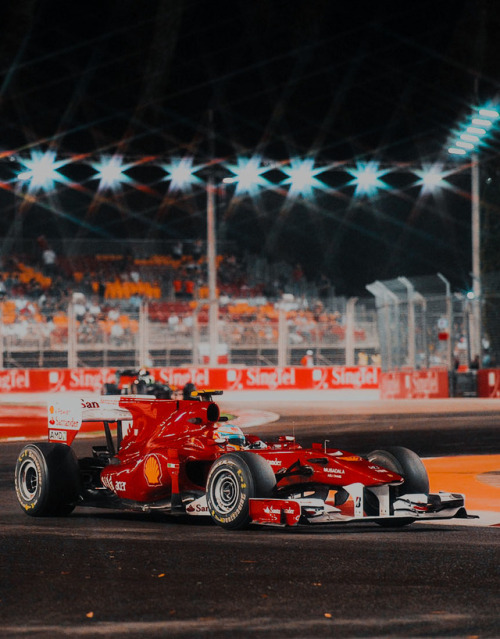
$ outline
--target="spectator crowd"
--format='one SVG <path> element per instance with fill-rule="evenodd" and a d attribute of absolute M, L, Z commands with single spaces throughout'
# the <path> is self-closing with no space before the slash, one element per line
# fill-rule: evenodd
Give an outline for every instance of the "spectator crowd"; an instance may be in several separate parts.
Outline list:
<path fill-rule="evenodd" d="M 129 250 L 122 255 L 101 254 L 72 257 L 57 255 L 44 238 L 39 239 L 39 256 L 12 255 L 2 261 L 0 272 L 0 292 L 3 337 L 8 338 L 14 346 L 42 340 L 50 346 L 64 345 L 68 340 L 71 312 L 74 316 L 78 343 L 91 345 L 105 343 L 116 347 L 132 345 L 139 328 L 139 310 L 146 302 L 150 321 L 174 339 L 190 339 L 194 321 L 201 325 L 208 323 L 208 293 L 206 261 L 198 245 L 186 256 L 177 246 L 169 255 L 156 255 L 146 258 L 135 258 Z M 245 259 L 232 254 L 217 256 L 217 282 L 220 316 L 220 322 L 227 322 L 229 342 L 234 345 L 277 342 L 279 307 L 285 304 L 289 339 L 292 345 L 307 344 L 315 341 L 343 339 L 345 333 L 340 313 L 326 309 L 332 288 L 325 275 L 316 283 L 308 282 L 300 265 L 278 265 L 271 269 L 268 264 L 254 262 L 250 271 Z"/>

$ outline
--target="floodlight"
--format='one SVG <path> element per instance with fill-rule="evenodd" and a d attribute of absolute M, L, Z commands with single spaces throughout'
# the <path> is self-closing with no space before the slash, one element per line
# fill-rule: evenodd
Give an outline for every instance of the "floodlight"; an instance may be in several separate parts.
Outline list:
<path fill-rule="evenodd" d="M 483 128 L 481 128 L 473 126 L 469 126 L 468 128 L 467 126 L 467 132 L 478 136 L 482 136 L 486 134 L 486 130 Z"/>
<path fill-rule="evenodd" d="M 472 121 L 472 125 L 480 127 L 488 127 L 492 126 L 492 122 L 489 120 L 481 118 L 473 118 Z"/>
<path fill-rule="evenodd" d="M 476 143 L 480 141 L 479 137 L 476 136 L 478 135 L 472 135 L 469 133 L 464 133 L 460 135 L 460 139 L 470 142 Z"/>
<path fill-rule="evenodd" d="M 348 171 L 354 178 L 349 184 L 355 185 L 355 195 L 359 196 L 364 195 L 373 195 L 379 189 L 388 187 L 380 178 L 389 171 L 386 169 L 380 169 L 378 163 L 374 162 L 369 162 L 367 163 L 359 163 L 355 169 L 348 169 Z"/>
<path fill-rule="evenodd" d="M 290 184 L 289 195 L 294 195 L 311 196 L 313 192 L 313 187 L 318 188 L 324 187 L 324 184 L 315 176 L 324 171 L 324 167 L 320 167 L 314 168 L 314 159 L 301 160 L 293 157 L 289 166 L 282 167 L 282 171 L 288 175 L 282 184 Z"/>
<path fill-rule="evenodd" d="M 446 186 L 445 179 L 447 173 L 444 173 L 440 164 L 433 164 L 435 165 L 425 166 L 420 170 L 415 170 L 415 174 L 421 179 L 416 183 L 421 185 L 424 192 L 429 191 L 433 191 Z"/>
<path fill-rule="evenodd" d="M 189 157 L 177 158 L 172 159 L 171 164 L 163 165 L 163 169 L 170 175 L 165 179 L 170 179 L 170 190 L 174 191 L 189 188 L 194 184 L 203 181 L 193 173 L 201 167 L 193 167 L 193 158 Z"/>
<path fill-rule="evenodd" d="M 31 155 L 30 159 L 19 159 L 20 163 L 24 169 L 17 174 L 17 179 L 22 182 L 26 183 L 29 191 L 43 190 L 47 191 L 52 189 L 55 182 L 63 182 L 67 179 L 57 171 L 67 162 L 65 161 L 56 161 L 56 153 L 52 151 L 43 152 L 34 150 Z"/>
<path fill-rule="evenodd" d="M 269 182 L 262 177 L 263 173 L 268 170 L 267 166 L 262 167 L 260 157 L 254 157 L 249 159 L 245 158 L 237 158 L 237 165 L 227 165 L 227 169 L 233 174 L 233 177 L 223 179 L 223 183 L 237 183 L 236 194 L 245 192 L 248 193 L 253 193 L 261 186 L 265 186 Z"/>
<path fill-rule="evenodd" d="M 109 189 L 116 190 L 122 183 L 132 181 L 130 177 L 124 172 L 133 165 L 131 164 L 123 164 L 123 158 L 119 155 L 115 155 L 111 156 L 103 156 L 100 161 L 91 164 L 97 174 L 96 176 L 100 181 L 98 189 L 101 190 Z"/>
<path fill-rule="evenodd" d="M 499 112 L 495 110 L 491 109 L 480 109 L 479 111 L 479 115 L 485 118 L 489 118 L 494 120 L 499 118 L 500 116 Z"/>

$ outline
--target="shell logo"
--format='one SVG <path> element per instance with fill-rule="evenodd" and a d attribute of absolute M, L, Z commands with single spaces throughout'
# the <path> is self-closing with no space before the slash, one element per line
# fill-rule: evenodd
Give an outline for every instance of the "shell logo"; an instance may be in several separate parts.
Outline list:
<path fill-rule="evenodd" d="M 156 455 L 150 455 L 145 463 L 144 470 L 144 474 L 147 481 L 148 485 L 153 486 L 160 485 L 161 481 L 161 469 L 159 461 Z"/>

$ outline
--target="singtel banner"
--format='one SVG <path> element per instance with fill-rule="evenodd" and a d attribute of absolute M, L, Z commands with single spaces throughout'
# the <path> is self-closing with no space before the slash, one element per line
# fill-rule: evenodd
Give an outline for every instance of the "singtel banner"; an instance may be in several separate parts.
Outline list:
<path fill-rule="evenodd" d="M 380 369 L 372 366 L 360 367 L 340 367 L 255 367 L 243 368 L 229 367 L 219 368 L 197 367 L 173 368 L 153 368 L 149 369 L 152 376 L 158 381 L 180 389 L 188 382 L 194 383 L 197 388 L 205 388 L 225 390 L 242 390 L 331 389 L 379 389 Z M 0 371 L 0 393 L 24 392 L 88 391 L 100 393 L 105 383 L 116 383 L 116 368 L 99 368 L 95 369 L 79 368 L 77 369 L 9 369 Z"/>

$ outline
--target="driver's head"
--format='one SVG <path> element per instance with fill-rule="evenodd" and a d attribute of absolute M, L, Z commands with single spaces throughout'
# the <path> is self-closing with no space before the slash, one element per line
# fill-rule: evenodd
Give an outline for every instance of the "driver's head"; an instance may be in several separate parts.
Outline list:
<path fill-rule="evenodd" d="M 225 424 L 219 426 L 214 432 L 214 437 L 216 440 L 221 439 L 225 440 L 228 450 L 241 450 L 245 445 L 245 437 L 241 429 L 235 425 Z"/>

